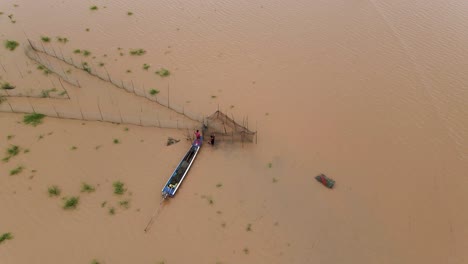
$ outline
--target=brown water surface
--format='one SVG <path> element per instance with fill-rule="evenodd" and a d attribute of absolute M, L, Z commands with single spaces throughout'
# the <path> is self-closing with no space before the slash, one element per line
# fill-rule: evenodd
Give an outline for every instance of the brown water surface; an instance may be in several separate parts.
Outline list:
<path fill-rule="evenodd" d="M 204 146 L 177 197 L 164 204 L 149 233 L 142 232 L 160 201 L 160 190 L 189 145 L 182 130 L 49 118 L 35 128 L 20 123 L 21 114 L 0 113 L 1 152 L 12 143 L 31 150 L 0 165 L 0 234 L 11 231 L 16 238 L 0 244 L 0 263 L 90 263 L 93 258 L 108 263 L 344 263 L 468 263 L 468 231 L 467 193 L 468 159 L 468 3 L 460 0 L 438 1 L 369 0 L 365 1 L 149 1 L 112 1 L 2 0 L 0 6 L 0 41 L 15 40 L 21 44 L 13 53 L 0 47 L 0 82 L 7 81 L 18 86 L 10 95 L 32 95 L 59 85 L 57 75 L 44 75 L 24 53 L 28 38 L 40 45 L 40 36 L 49 36 L 53 41 L 41 45 L 77 62 L 87 62 L 95 70 L 101 61 L 111 76 L 144 90 L 152 88 L 160 90 L 159 98 L 170 98 L 172 104 L 196 116 L 207 116 L 219 108 L 240 120 L 248 118 L 250 128 L 258 131 L 258 145 L 222 142 L 216 147 Z M 18 111 L 30 112 L 32 107 L 80 118 L 80 108 L 86 117 L 96 120 L 98 99 L 106 116 L 130 122 L 193 122 L 156 104 L 73 69 L 71 75 L 84 84 L 82 88 L 65 85 L 71 100 L 61 99 L 8 97 L 8 103 Z M 76 211 L 63 211 L 60 198 L 48 198 L 47 186 L 60 185 L 64 196 L 80 195 L 80 205 Z M 323 172 L 337 181 L 336 188 L 328 191 L 312 177 Z M 112 183 L 117 180 L 125 182 L 130 191 L 121 198 L 112 193 Z M 97 185 L 96 193 L 80 193 L 82 181 Z M 26 169 L 21 175 L 9 176 L 9 171 L 21 163 Z M 169 69 L 172 76 L 162 78 L 153 73 L 161 67 Z M 184 139 L 174 146 L 164 146 L 168 136 Z M 130 56 L 129 49 L 146 49 L 144 56 Z M 72 53 L 76 49 L 86 49 L 93 53 L 87 57 Z M 132 201 L 129 210 L 120 207 L 118 202 L 125 199 Z M 0 105 L 1 112 L 9 112 L 12 108 L 5 102 Z M 65 45 L 56 41 L 56 35 L 70 39 Z M 108 215 L 111 207 L 118 209 L 115 215 Z M 152 65 L 148 72 L 142 68 L 144 63 Z M 121 144 L 112 144 L 114 138 L 121 139 Z"/>

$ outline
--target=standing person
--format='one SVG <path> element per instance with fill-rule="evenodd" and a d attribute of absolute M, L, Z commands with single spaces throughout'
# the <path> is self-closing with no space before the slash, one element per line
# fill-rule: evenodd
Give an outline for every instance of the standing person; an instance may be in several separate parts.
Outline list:
<path fill-rule="evenodd" d="M 201 138 L 201 134 L 200 134 L 199 130 L 196 130 L 195 135 L 197 140 L 199 140 Z"/>
<path fill-rule="evenodd" d="M 210 140 L 210 144 L 213 145 L 215 144 L 215 135 L 213 134 L 211 134 Z"/>

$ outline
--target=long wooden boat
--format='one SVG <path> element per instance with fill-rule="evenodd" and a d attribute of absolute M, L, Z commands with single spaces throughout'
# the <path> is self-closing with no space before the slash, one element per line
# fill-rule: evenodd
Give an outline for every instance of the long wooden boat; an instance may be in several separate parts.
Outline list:
<path fill-rule="evenodd" d="M 164 198 L 169 197 L 173 197 L 176 193 L 183 181 L 194 161 L 201 147 L 203 140 L 202 136 L 200 139 L 195 139 L 193 142 L 191 147 L 180 162 L 174 171 L 162 190 L 162 195 Z"/>

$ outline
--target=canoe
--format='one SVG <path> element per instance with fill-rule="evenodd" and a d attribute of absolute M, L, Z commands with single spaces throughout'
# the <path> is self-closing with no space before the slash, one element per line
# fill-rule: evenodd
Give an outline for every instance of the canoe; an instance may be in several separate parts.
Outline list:
<path fill-rule="evenodd" d="M 176 193 L 182 183 L 194 161 L 201 147 L 203 140 L 202 136 L 200 139 L 195 139 L 193 142 L 191 148 L 187 152 L 174 171 L 162 190 L 162 195 L 164 198 L 169 197 L 173 197 Z"/>

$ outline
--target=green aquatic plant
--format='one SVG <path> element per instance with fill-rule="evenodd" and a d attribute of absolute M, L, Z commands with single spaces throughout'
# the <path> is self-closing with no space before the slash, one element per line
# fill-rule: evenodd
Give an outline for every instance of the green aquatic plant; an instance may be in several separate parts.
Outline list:
<path fill-rule="evenodd" d="M 143 68 L 144 70 L 148 70 L 150 67 L 150 65 L 145 63 L 144 65 L 143 63 Z"/>
<path fill-rule="evenodd" d="M 8 162 L 11 158 L 19 154 L 20 150 L 20 147 L 15 145 L 12 145 L 11 147 L 7 149 L 6 153 L 7 155 L 6 157 L 2 159 L 4 162 Z"/>
<path fill-rule="evenodd" d="M 119 144 L 120 142 L 120 140 L 118 139 L 113 139 L 113 143 L 115 144 Z"/>
<path fill-rule="evenodd" d="M 42 41 L 47 43 L 50 42 L 50 37 L 46 36 L 41 36 L 41 39 Z"/>
<path fill-rule="evenodd" d="M 16 41 L 12 40 L 6 40 L 5 43 L 5 48 L 11 50 L 9 51 L 14 51 L 19 45 L 20 44 Z"/>
<path fill-rule="evenodd" d="M 48 188 L 48 192 L 50 197 L 57 196 L 59 196 L 61 193 L 61 189 L 57 186 L 53 185 L 55 186 L 52 186 Z"/>
<path fill-rule="evenodd" d="M 12 234 L 8 232 L 9 233 L 5 233 L 0 236 L 0 244 L 7 240 L 12 240 L 13 238 Z"/>
<path fill-rule="evenodd" d="M 91 185 L 86 183 L 82 183 L 81 192 L 85 192 L 90 193 L 95 191 L 95 187 Z"/>
<path fill-rule="evenodd" d="M 90 10 L 94 10 L 92 11 L 98 10 L 98 7 L 95 5 L 94 5 L 90 7 Z"/>
<path fill-rule="evenodd" d="M 92 53 L 91 52 L 87 50 L 83 50 L 83 54 L 84 56 L 88 56 Z"/>
<path fill-rule="evenodd" d="M 16 88 L 16 87 L 7 82 L 6 82 L 1 85 L 1 89 L 6 90 L 11 90 L 15 88 Z"/>
<path fill-rule="evenodd" d="M 128 11 L 127 14 L 128 16 L 132 16 L 133 14 L 133 12 Z"/>
<path fill-rule="evenodd" d="M 133 49 L 135 50 L 130 50 L 129 54 L 130 53 L 132 55 L 140 56 L 146 53 L 147 52 L 143 49 Z"/>
<path fill-rule="evenodd" d="M 72 209 L 76 209 L 79 203 L 79 197 L 74 196 L 72 197 L 66 198 L 63 207 L 63 209 L 67 210 Z"/>
<path fill-rule="evenodd" d="M 130 206 L 130 201 L 128 200 L 122 200 L 124 201 L 120 201 L 119 204 L 120 206 L 126 209 L 128 209 Z"/>
<path fill-rule="evenodd" d="M 170 71 L 164 68 L 161 68 L 161 69 L 155 72 L 158 75 L 162 77 L 166 77 L 170 75 Z"/>
<path fill-rule="evenodd" d="M 19 166 L 11 170 L 9 174 L 12 175 L 10 176 L 16 175 L 20 173 L 24 170 L 24 167 L 23 166 Z"/>
<path fill-rule="evenodd" d="M 121 181 L 117 181 L 113 183 L 114 190 L 114 194 L 121 195 L 125 193 L 126 191 L 126 187 L 125 189 L 124 183 L 120 182 Z"/>
<path fill-rule="evenodd" d="M 20 147 L 16 145 L 11 145 L 11 147 L 7 149 L 7 155 L 12 156 L 12 157 L 18 155 L 20 151 Z"/>
<path fill-rule="evenodd" d="M 81 50 L 80 49 L 76 49 L 72 52 L 76 54 L 82 53 L 81 52 Z"/>
<path fill-rule="evenodd" d="M 34 126 L 36 126 L 42 123 L 42 121 L 45 116 L 44 114 L 37 113 L 34 113 L 30 114 L 25 114 L 23 120 L 24 123 L 27 124 Z"/>
<path fill-rule="evenodd" d="M 69 41 L 68 38 L 64 37 L 62 37 L 58 36 L 57 39 L 58 42 L 63 43 L 67 43 Z"/>
<path fill-rule="evenodd" d="M 159 92 L 160 91 L 156 89 L 152 89 L 150 90 L 149 91 L 150 95 L 154 95 L 153 96 L 158 94 Z"/>

